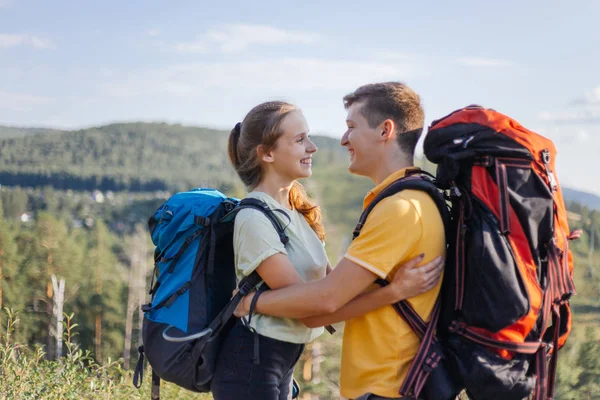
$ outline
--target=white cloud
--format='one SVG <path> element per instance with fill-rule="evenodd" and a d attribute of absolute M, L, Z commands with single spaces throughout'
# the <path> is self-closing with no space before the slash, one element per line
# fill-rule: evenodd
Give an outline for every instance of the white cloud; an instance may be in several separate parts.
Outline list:
<path fill-rule="evenodd" d="M 592 89 L 588 91 L 580 98 L 574 100 L 572 104 L 575 105 L 600 105 L 600 86 L 597 87 Z"/>
<path fill-rule="evenodd" d="M 102 85 L 103 93 L 110 96 L 135 96 L 151 94 L 164 94 L 178 96 L 200 94 L 207 89 L 262 90 L 272 93 L 279 93 L 287 91 L 326 90 L 349 90 L 365 82 L 381 80 L 405 79 L 413 74 L 415 67 L 407 63 L 338 61 L 303 58 L 286 58 L 282 59 L 258 61 L 244 61 L 229 63 L 194 63 L 177 65 L 161 69 L 149 70 L 140 74 Z"/>
<path fill-rule="evenodd" d="M 55 47 L 54 43 L 51 40 L 37 36 L 25 34 L 0 34 L 0 49 L 4 48 L 4 49 L 17 47 L 21 46 L 25 46 L 32 47 L 36 49 L 51 49 Z"/>
<path fill-rule="evenodd" d="M 0 91 L 0 109 L 5 109 L 15 111 L 26 111 L 37 106 L 39 106 L 47 103 L 51 100 L 49 98 L 40 96 L 22 93 L 16 93 Z"/>
<path fill-rule="evenodd" d="M 586 92 L 580 97 L 570 102 L 559 111 L 547 111 L 539 113 L 539 119 L 543 121 L 549 122 L 569 124 L 596 124 L 600 123 L 600 86 L 599 86 Z"/>
<path fill-rule="evenodd" d="M 589 131 L 584 130 L 580 130 L 577 134 L 577 141 L 581 143 L 584 143 L 590 141 L 591 137 L 590 133 L 587 132 Z"/>
<path fill-rule="evenodd" d="M 552 112 L 543 112 L 539 114 L 539 117 L 542 121 L 549 122 L 571 124 L 600 123 L 600 108 L 582 108 L 578 109 Z"/>
<path fill-rule="evenodd" d="M 456 60 L 457 63 L 469 66 L 478 67 L 502 67 L 511 66 L 515 64 L 511 61 L 502 59 L 489 58 L 477 57 L 463 57 Z"/>
<path fill-rule="evenodd" d="M 215 29 L 210 30 L 195 41 L 178 43 L 173 46 L 176 51 L 184 53 L 202 53 L 215 50 L 224 53 L 238 53 L 253 45 L 280 45 L 296 43 L 303 44 L 309 44 L 314 43 L 321 38 L 318 34 L 308 32 L 285 30 L 263 25 L 237 24 L 239 25 L 228 25 Z"/>
<path fill-rule="evenodd" d="M 156 37 L 160 35 L 160 30 L 156 29 L 150 29 L 146 31 L 146 35 L 150 37 Z"/>
<path fill-rule="evenodd" d="M 374 57 L 378 60 L 394 62 L 410 62 L 417 61 L 422 56 L 412 53 L 407 53 L 391 51 L 382 50 L 378 50 L 373 53 Z"/>
<path fill-rule="evenodd" d="M 560 124 L 552 122 L 543 124 L 536 131 L 554 141 L 557 149 L 557 165 L 556 169 L 561 185 L 584 190 L 588 192 L 594 192 L 600 195 L 600 181 L 597 177 L 597 169 L 598 149 L 600 149 L 600 131 L 597 126 L 582 124 L 577 126 Z"/>
<path fill-rule="evenodd" d="M 208 52 L 210 47 L 206 42 L 202 41 L 195 42 L 179 43 L 173 46 L 174 50 L 178 52 L 185 53 L 203 53 Z"/>

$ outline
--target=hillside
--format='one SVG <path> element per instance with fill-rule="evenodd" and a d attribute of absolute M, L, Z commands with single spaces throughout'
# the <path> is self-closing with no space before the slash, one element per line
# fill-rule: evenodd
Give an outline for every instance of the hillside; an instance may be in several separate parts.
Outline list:
<path fill-rule="evenodd" d="M 10 138 L 21 137 L 30 135 L 50 133 L 55 133 L 62 132 L 59 130 L 43 128 L 18 127 L 6 126 L 0 126 L 0 138 Z"/>
<path fill-rule="evenodd" d="M 591 209 L 595 209 L 600 210 L 600 196 L 599 196 L 586 192 L 568 188 L 563 188 L 563 194 L 566 202 L 572 202 L 580 204 L 585 206 Z"/>
<path fill-rule="evenodd" d="M 0 185 L 35 187 L 51 186 L 57 189 L 130 191 L 183 190 L 197 186 L 212 186 L 225 190 L 241 191 L 241 186 L 226 157 L 227 131 L 162 123 L 118 123 L 109 125 L 74 131 L 63 131 L 50 129 L 0 126 Z M 333 181 L 332 170 L 335 176 L 343 180 L 347 163 L 347 155 L 337 139 L 315 135 L 314 139 L 319 148 L 314 160 L 315 175 L 329 182 Z M 600 196 L 564 187 L 565 200 L 587 206 L 592 209 L 600 209 Z"/>
<path fill-rule="evenodd" d="M 245 189 L 230 164 L 226 152 L 228 132 L 224 131 L 159 123 L 122 123 L 75 131 L 53 131 L 7 138 L 0 137 L 0 185 L 7 187 L 17 186 L 41 189 L 51 187 L 58 190 L 91 191 L 97 190 L 128 193 L 134 192 L 179 191 L 202 186 L 214 187 L 230 195 L 239 197 L 244 195 Z M 328 229 L 337 239 L 329 242 L 335 255 L 346 238 L 337 238 L 339 232 L 347 233 L 351 231 L 360 211 L 364 194 L 373 186 L 367 179 L 351 176 L 347 171 L 348 155 L 337 139 L 317 135 L 312 137 L 319 148 L 313 159 L 313 178 L 304 182 L 312 196 L 322 205 L 326 215 Z M 157 206 L 157 201 L 152 200 L 140 207 L 138 202 L 123 213 L 137 218 L 141 210 L 145 212 Z M 27 205 L 13 199 L 4 206 L 27 212 Z"/>
<path fill-rule="evenodd" d="M 164 190 L 171 192 L 202 186 L 214 187 L 234 195 L 243 195 L 244 188 L 233 170 L 226 155 L 228 131 L 161 123 L 120 123 L 74 131 L 64 131 L 27 128 L 0 127 L 0 184 L 5 186 L 44 187 L 50 186 L 57 189 L 141 192 Z M 363 195 L 372 185 L 367 179 L 350 176 L 346 170 L 348 159 L 345 149 L 340 146 L 338 139 L 315 135 L 314 140 L 320 149 L 314 156 L 314 178 L 306 182 L 309 190 L 321 202 L 331 222 L 342 225 L 345 230 L 350 229 L 356 213 L 361 207 Z M 600 209 L 600 197 L 588 193 L 564 188 L 566 202 L 573 202 Z M 331 185 L 332 181 L 340 184 Z"/>
<path fill-rule="evenodd" d="M 212 186 L 225 190 L 239 184 L 226 156 L 227 136 L 228 132 L 201 128 L 159 123 L 128 123 L 116 124 L 76 131 L 56 131 L 25 135 L 18 131 L 21 135 L 17 137 L 0 136 L 0 184 L 12 186 L 52 186 L 58 189 L 91 190 L 97 189 L 117 191 L 121 190 L 136 191 L 166 190 L 175 191 L 197 186 Z M 346 155 L 336 139 L 317 137 L 316 141 L 320 149 L 315 158 L 315 166 L 345 161 Z M 0 132 L 10 133 L 12 128 L 0 128 Z"/>

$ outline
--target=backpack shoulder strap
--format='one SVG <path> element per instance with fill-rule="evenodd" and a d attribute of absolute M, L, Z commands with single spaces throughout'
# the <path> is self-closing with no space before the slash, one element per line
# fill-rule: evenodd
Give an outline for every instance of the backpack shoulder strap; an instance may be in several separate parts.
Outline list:
<path fill-rule="evenodd" d="M 282 210 L 276 209 L 272 209 L 263 201 L 258 199 L 252 198 L 246 198 L 241 200 L 239 206 L 235 210 L 236 213 L 245 208 L 249 208 L 254 209 L 260 211 L 267 217 L 274 227 L 279 236 L 281 241 L 285 246 L 289 241 L 289 239 L 285 232 L 287 225 L 283 227 L 279 219 L 275 216 L 275 212 L 278 212 L 285 216 L 288 220 L 288 223 L 291 222 L 290 217 Z"/>
<path fill-rule="evenodd" d="M 353 233 L 353 240 L 359 236 L 368 216 L 378 203 L 386 198 L 396 194 L 404 190 L 418 190 L 427 193 L 435 203 L 442 218 L 447 238 L 449 236 L 450 212 L 443 194 L 429 174 L 419 170 L 408 176 L 398 179 L 387 187 L 377 195 L 361 215 Z"/>

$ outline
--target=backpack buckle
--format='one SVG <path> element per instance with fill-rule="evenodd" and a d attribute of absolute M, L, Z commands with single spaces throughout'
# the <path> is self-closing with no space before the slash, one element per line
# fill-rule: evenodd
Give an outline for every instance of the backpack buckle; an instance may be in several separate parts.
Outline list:
<path fill-rule="evenodd" d="M 206 227 L 210 225 L 210 219 L 205 217 L 199 216 L 195 216 L 194 219 L 194 223 L 198 225 Z"/>
<path fill-rule="evenodd" d="M 462 195 L 460 189 L 456 186 L 452 186 L 450 189 L 450 191 L 451 197 L 460 198 Z"/>
<path fill-rule="evenodd" d="M 464 334 L 466 326 L 458 321 L 452 321 L 452 322 L 449 327 L 449 331 L 457 334 L 460 335 Z"/>
<path fill-rule="evenodd" d="M 226 213 L 227 213 L 233 210 L 236 206 L 234 202 L 228 199 L 223 201 L 223 205 L 225 212 Z"/>
<path fill-rule="evenodd" d="M 550 154 L 549 150 L 545 149 L 544 148 L 541 153 L 542 160 L 544 164 L 549 164 L 551 160 Z"/>
<path fill-rule="evenodd" d="M 434 351 L 432 353 L 428 355 L 425 361 L 423 366 L 423 370 L 427 372 L 431 372 L 438 367 L 442 359 L 441 355 Z"/>
<path fill-rule="evenodd" d="M 151 303 L 146 303 L 148 304 L 144 304 L 141 306 L 141 310 L 144 312 L 148 312 L 152 310 L 152 306 Z"/>

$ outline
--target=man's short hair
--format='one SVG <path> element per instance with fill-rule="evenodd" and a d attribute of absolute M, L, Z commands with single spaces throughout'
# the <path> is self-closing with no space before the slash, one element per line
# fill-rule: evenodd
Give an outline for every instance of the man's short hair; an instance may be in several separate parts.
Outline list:
<path fill-rule="evenodd" d="M 424 114 L 419 95 L 406 85 L 400 82 L 385 82 L 383 83 L 368 84 L 360 87 L 343 98 L 345 109 L 349 108 L 353 103 L 362 103 L 361 112 L 367 120 L 370 127 L 374 128 L 385 120 L 390 119 L 394 121 L 397 127 L 397 143 L 403 151 L 413 156 L 416 145 L 423 131 L 424 121 Z"/>

